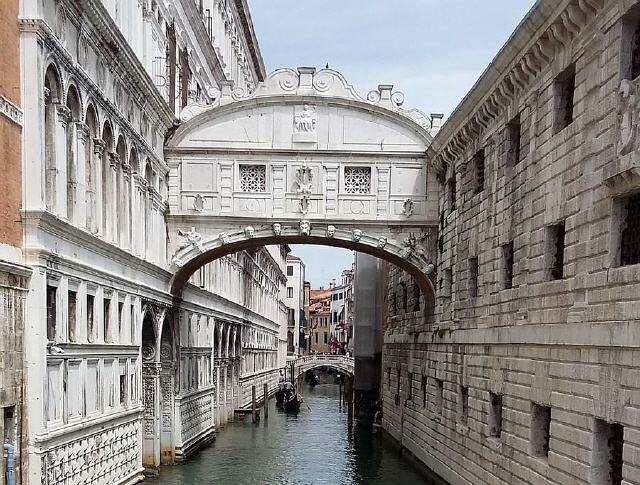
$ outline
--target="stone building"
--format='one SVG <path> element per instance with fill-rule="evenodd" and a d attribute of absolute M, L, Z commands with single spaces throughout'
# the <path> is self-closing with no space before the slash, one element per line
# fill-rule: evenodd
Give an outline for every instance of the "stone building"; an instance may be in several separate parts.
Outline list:
<path fill-rule="evenodd" d="M 384 428 L 425 464 L 453 484 L 577 484 L 636 485 L 640 483 L 640 330 L 640 203 L 640 178 L 637 137 L 640 11 L 639 2 L 603 0 L 539 0 L 433 140 L 429 153 L 442 183 L 437 251 L 436 308 L 426 308 L 414 295 L 410 279 L 395 270 L 389 272 L 388 317 L 383 362 Z"/>
<path fill-rule="evenodd" d="M 186 223 L 176 232 L 168 232 L 165 221 L 173 180 L 163 154 L 164 139 L 179 118 L 212 102 L 225 90 L 250 93 L 266 74 L 245 1 L 192 1 L 47 0 L 22 2 L 18 24 L 17 1 L 1 2 L 3 51 L 0 89 L 3 168 L 12 177 L 2 178 L 2 210 L 1 241 L 24 250 L 18 261 L 34 270 L 25 293 L 27 271 L 1 263 L 4 309 L 12 308 L 15 323 L 2 316 L 2 356 L 12 367 L 2 367 L 2 407 L 19 402 L 20 353 L 12 353 L 17 362 L 3 356 L 21 347 L 20 301 L 26 297 L 25 316 L 30 325 L 24 336 L 24 363 L 27 392 L 24 398 L 23 482 L 28 483 L 132 483 L 160 464 L 178 462 L 203 443 L 241 407 L 249 403 L 251 386 L 276 385 L 277 371 L 284 363 L 286 314 L 280 296 L 284 287 L 286 247 L 278 245 L 235 253 L 205 265 L 172 294 L 167 245 L 188 246 L 199 244 L 198 233 Z M 194 200 L 194 213 L 202 209 L 203 200 Z M 15 51 L 16 56 L 4 56 L 5 46 Z M 22 81 L 15 79 L 22 59 Z M 21 115 L 18 85 L 24 94 Z M 5 269 L 21 277 L 4 276 Z M 9 332 L 16 340 L 3 338 Z M 8 381 L 4 372 L 14 373 Z"/>
<path fill-rule="evenodd" d="M 305 263 L 298 257 L 292 254 L 287 254 L 286 279 L 286 292 L 283 299 L 288 311 L 287 331 L 288 353 L 293 356 L 304 355 L 306 348 L 305 329 L 306 325 L 305 302 Z"/>
<path fill-rule="evenodd" d="M 329 345 L 329 341 L 331 329 L 331 290 L 322 289 L 310 290 L 309 318 L 310 326 L 310 347 L 311 353 L 328 353 L 330 349 Z"/>

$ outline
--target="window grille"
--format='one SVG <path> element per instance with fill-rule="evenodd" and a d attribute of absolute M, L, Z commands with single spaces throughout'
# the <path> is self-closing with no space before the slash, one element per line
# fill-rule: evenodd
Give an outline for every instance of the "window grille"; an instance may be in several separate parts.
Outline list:
<path fill-rule="evenodd" d="M 473 157 L 472 161 L 472 165 L 474 173 L 474 191 L 476 194 L 481 192 L 484 190 L 485 180 L 485 155 L 484 150 L 479 150 Z"/>
<path fill-rule="evenodd" d="M 562 130 L 574 121 L 574 100 L 576 79 L 575 78 L 575 66 L 572 65 L 557 77 L 554 83 L 555 87 L 556 105 L 555 128 L 554 132 L 556 133 Z"/>
<path fill-rule="evenodd" d="M 371 167 L 345 167 L 344 174 L 344 182 L 345 192 L 349 194 L 368 194 L 371 190 Z"/>
<path fill-rule="evenodd" d="M 565 223 L 563 222 L 553 226 L 551 226 L 551 234 L 553 246 L 551 251 L 554 251 L 551 269 L 551 279 L 558 280 L 563 278 L 565 239 Z"/>
<path fill-rule="evenodd" d="M 513 284 L 513 275 L 514 255 L 513 242 L 509 242 L 509 243 L 503 246 L 502 249 L 504 269 L 504 280 L 503 285 L 504 289 L 512 288 Z"/>
<path fill-rule="evenodd" d="M 242 192 L 258 193 L 262 192 L 266 192 L 266 165 L 240 165 L 239 169 L 240 179 L 240 188 Z"/>
<path fill-rule="evenodd" d="M 621 238 L 621 265 L 640 264 L 640 194 L 636 194 L 626 199 L 623 203 L 623 222 Z"/>

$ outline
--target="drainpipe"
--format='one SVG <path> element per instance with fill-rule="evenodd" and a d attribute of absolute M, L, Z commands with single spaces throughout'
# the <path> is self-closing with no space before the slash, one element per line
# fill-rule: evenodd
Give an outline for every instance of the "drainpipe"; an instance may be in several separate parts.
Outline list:
<path fill-rule="evenodd" d="M 6 469 L 5 473 L 6 477 L 6 485 L 15 485 L 16 481 L 15 476 L 15 450 L 14 445 L 7 443 L 3 445 L 4 450 L 6 453 Z"/>

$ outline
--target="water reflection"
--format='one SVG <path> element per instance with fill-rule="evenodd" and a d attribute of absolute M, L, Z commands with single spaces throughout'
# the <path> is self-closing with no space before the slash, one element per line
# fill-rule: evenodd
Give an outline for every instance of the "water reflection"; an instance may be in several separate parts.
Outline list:
<path fill-rule="evenodd" d="M 348 429 L 346 412 L 339 412 L 339 392 L 337 386 L 323 384 L 303 391 L 307 404 L 298 415 L 287 415 L 276 409 L 274 400 L 270 402 L 269 418 L 255 425 L 248 419 L 230 424 L 219 432 L 215 444 L 193 457 L 186 465 L 162 469 L 160 477 L 152 483 L 160 485 L 196 484 L 263 485 L 314 485 L 319 484 L 362 485 L 437 485 L 419 474 L 409 462 L 400 457 L 397 451 L 377 436 L 371 436 L 370 432 L 356 428 L 352 433 Z"/>

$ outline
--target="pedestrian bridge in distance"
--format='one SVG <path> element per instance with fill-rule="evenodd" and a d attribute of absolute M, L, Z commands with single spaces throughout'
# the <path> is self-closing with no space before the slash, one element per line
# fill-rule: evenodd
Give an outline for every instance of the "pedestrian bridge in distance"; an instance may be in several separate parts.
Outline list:
<path fill-rule="evenodd" d="M 354 375 L 354 359 L 355 358 L 343 355 L 323 354 L 315 354 L 300 357 L 290 361 L 289 366 L 292 362 L 294 366 L 294 378 L 297 378 L 303 375 L 307 371 L 323 367 L 327 367 L 352 376 Z"/>

